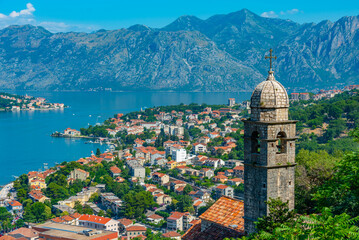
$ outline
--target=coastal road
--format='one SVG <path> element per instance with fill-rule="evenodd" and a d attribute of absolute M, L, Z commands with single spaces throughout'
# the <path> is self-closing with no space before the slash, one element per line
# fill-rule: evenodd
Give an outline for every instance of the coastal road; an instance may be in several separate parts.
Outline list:
<path fill-rule="evenodd" d="M 0 191 L 0 199 L 6 199 L 9 197 L 7 196 L 10 191 L 13 187 L 13 182 L 12 182 L 8 184 L 3 187 Z"/>

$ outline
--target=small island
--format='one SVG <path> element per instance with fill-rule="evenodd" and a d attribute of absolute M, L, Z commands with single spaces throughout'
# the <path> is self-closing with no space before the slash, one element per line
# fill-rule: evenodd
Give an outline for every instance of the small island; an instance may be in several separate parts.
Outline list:
<path fill-rule="evenodd" d="M 66 107 L 63 103 L 49 103 L 45 98 L 41 97 L 33 97 L 26 94 L 25 96 L 18 95 L 1 92 L 0 93 L 0 111 L 10 111 L 31 110 L 47 110 L 62 109 Z"/>

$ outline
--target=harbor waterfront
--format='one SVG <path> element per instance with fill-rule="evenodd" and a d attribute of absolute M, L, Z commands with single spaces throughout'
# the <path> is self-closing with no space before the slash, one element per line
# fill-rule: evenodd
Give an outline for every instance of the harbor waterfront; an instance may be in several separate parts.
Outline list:
<path fill-rule="evenodd" d="M 51 102 L 62 102 L 70 108 L 47 111 L 30 111 L 0 112 L 0 163 L 3 167 L 0 170 L 0 185 L 4 185 L 13 180 L 15 176 L 18 176 L 31 170 L 37 170 L 44 167 L 45 162 L 50 168 L 56 163 L 60 163 L 64 161 L 72 161 L 89 155 L 98 148 L 103 152 L 109 147 L 104 144 L 84 144 L 89 139 L 59 138 L 54 138 L 49 135 L 56 131 L 62 131 L 69 127 L 77 129 L 102 122 L 117 113 L 126 113 L 139 110 L 142 108 L 165 105 L 174 105 L 182 103 L 187 104 L 191 103 L 226 104 L 229 98 L 235 98 L 236 102 L 240 102 L 250 98 L 250 93 L 237 92 L 229 93 L 165 92 L 44 92 L 18 91 L 10 92 L 6 92 L 22 95 L 28 94 L 35 97 L 41 96 L 47 99 Z"/>

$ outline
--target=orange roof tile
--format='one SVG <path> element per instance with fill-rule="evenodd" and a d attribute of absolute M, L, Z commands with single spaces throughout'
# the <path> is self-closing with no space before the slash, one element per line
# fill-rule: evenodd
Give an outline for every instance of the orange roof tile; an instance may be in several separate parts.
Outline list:
<path fill-rule="evenodd" d="M 185 215 L 185 213 L 179 212 L 172 212 L 172 214 L 166 219 L 175 220 L 179 219 Z"/>
<path fill-rule="evenodd" d="M 120 219 L 118 220 L 121 224 L 125 226 L 129 226 L 129 225 L 133 224 L 133 221 L 129 219 L 125 218 Z"/>
<path fill-rule="evenodd" d="M 126 230 L 127 232 L 132 231 L 146 231 L 146 227 L 142 226 L 134 225 L 135 226 L 130 226 L 126 228 Z"/>
<path fill-rule="evenodd" d="M 243 220 L 244 212 L 244 205 L 242 201 L 225 196 L 220 197 L 209 209 L 200 216 L 200 219 L 212 222 L 239 232 L 244 232 L 244 218 Z"/>
<path fill-rule="evenodd" d="M 146 218 L 157 219 L 163 219 L 163 217 L 159 215 L 155 214 L 153 214 L 149 216 Z"/>
<path fill-rule="evenodd" d="M 181 234 L 178 233 L 174 231 L 172 231 L 162 234 L 163 237 L 168 238 L 181 237 Z"/>
<path fill-rule="evenodd" d="M 13 207 L 20 206 L 21 206 L 23 205 L 19 202 L 14 200 L 14 201 L 9 202 L 9 205 Z"/>
<path fill-rule="evenodd" d="M 111 220 L 113 219 L 109 218 L 103 217 L 92 215 L 87 215 L 85 214 L 83 215 L 78 219 L 82 221 L 94 222 L 100 224 L 105 224 Z"/>
<path fill-rule="evenodd" d="M 111 172 L 115 174 L 118 174 L 122 172 L 121 169 L 120 169 L 116 166 L 112 166 L 110 169 Z"/>

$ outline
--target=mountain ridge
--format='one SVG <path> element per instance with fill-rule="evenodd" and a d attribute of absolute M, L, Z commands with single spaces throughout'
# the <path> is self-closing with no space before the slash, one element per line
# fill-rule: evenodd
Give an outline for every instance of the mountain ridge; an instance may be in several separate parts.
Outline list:
<path fill-rule="evenodd" d="M 317 24 L 311 23 L 299 24 L 289 20 L 264 18 L 246 9 L 231 13 L 216 15 L 203 20 L 194 16 L 181 16 L 165 27 L 156 29 L 144 25 L 136 24 L 126 29 L 108 30 L 101 29 L 91 33 L 72 32 L 64 33 L 51 33 L 42 27 L 29 25 L 11 26 L 0 30 L 0 89 L 55 90 L 87 90 L 100 87 L 123 91 L 129 90 L 180 91 L 250 91 L 266 77 L 268 64 L 263 58 L 269 48 L 273 48 L 278 59 L 274 64 L 276 78 L 291 89 L 311 89 L 328 86 L 340 86 L 359 82 L 359 16 L 344 17 L 334 22 L 324 20 Z"/>

